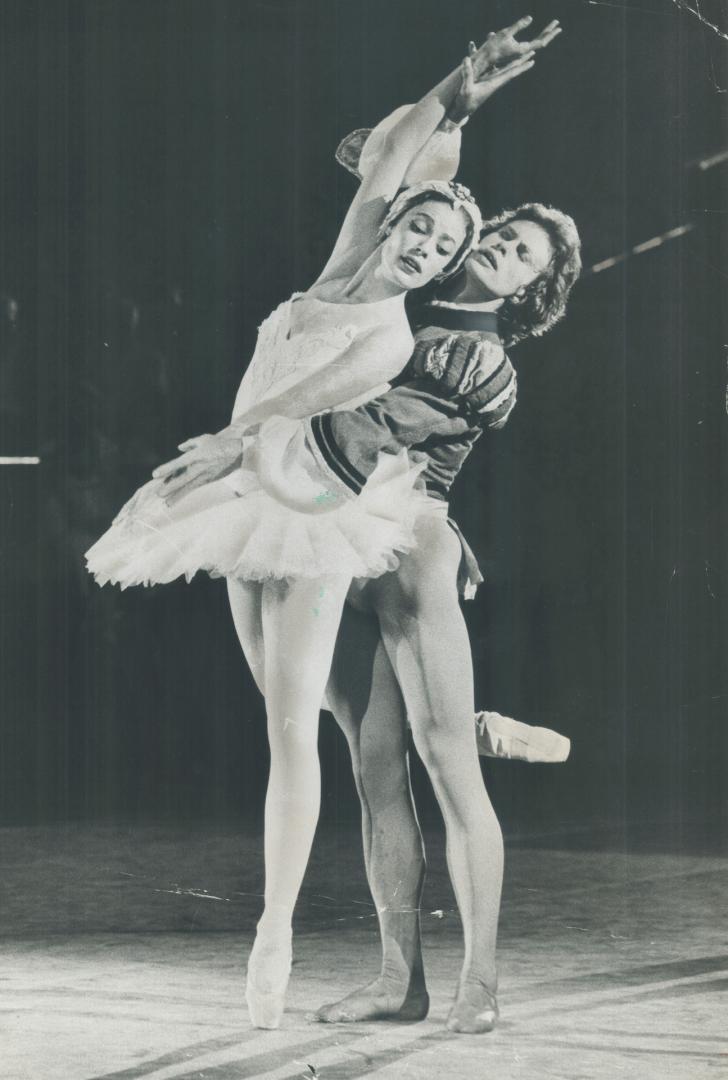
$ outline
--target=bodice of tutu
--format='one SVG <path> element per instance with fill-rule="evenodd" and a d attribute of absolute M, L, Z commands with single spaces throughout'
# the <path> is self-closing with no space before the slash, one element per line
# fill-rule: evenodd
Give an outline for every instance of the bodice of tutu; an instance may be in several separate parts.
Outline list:
<path fill-rule="evenodd" d="M 403 295 L 372 303 L 346 304 L 324 301 L 306 294 L 296 294 L 278 306 L 260 325 L 254 354 L 241 382 L 234 405 L 233 418 L 237 417 L 262 400 L 281 393 L 319 369 L 331 364 L 350 347 L 359 335 L 376 327 L 387 333 L 387 350 L 392 352 L 393 376 L 404 365 L 409 356 L 413 342 L 405 314 Z M 381 380 L 381 356 L 372 355 L 372 391 L 341 403 L 338 408 L 349 408 L 376 395 L 384 389 Z M 322 402 L 321 412 L 327 407 Z"/>

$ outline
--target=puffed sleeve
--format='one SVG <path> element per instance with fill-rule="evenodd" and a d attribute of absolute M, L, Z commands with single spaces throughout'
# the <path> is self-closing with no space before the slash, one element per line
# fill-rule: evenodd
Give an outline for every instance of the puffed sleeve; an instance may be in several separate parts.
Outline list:
<path fill-rule="evenodd" d="M 437 129 L 430 137 L 411 163 L 403 180 L 403 187 L 408 187 L 416 183 L 427 180 L 447 181 L 454 178 L 459 167 L 461 147 L 461 130 L 457 128 L 448 132 Z M 383 120 L 371 131 L 363 129 L 353 132 L 343 140 L 336 152 L 337 160 L 356 175 L 364 177 L 376 162 L 382 152 L 386 135 L 409 111 L 414 106 L 404 105 L 397 109 Z"/>
<path fill-rule="evenodd" d="M 468 412 L 479 414 L 483 427 L 502 427 L 515 402 L 517 385 L 516 375 L 508 356 L 493 335 L 474 331 L 449 331 L 430 327 L 418 332 L 411 363 L 414 376 L 436 382 L 440 393 L 459 402 Z"/>

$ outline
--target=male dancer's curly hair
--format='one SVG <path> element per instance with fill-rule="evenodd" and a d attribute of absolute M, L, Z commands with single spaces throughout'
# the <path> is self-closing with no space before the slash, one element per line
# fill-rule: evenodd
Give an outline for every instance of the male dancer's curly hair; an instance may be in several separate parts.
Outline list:
<path fill-rule="evenodd" d="M 576 224 L 570 216 L 552 207 L 533 201 L 505 211 L 483 223 L 480 238 L 517 219 L 531 221 L 545 229 L 552 244 L 553 254 L 550 264 L 542 274 L 525 289 L 522 299 L 506 298 L 498 311 L 499 331 L 503 344 L 507 348 L 528 337 L 541 336 L 564 316 L 569 294 L 581 271 L 580 239 Z M 465 271 L 461 270 L 449 279 L 445 287 L 429 286 L 418 292 L 424 302 L 436 298 L 446 299 L 456 292 Z"/>
<path fill-rule="evenodd" d="M 513 210 L 507 210 L 482 224 L 481 237 L 516 219 L 532 221 L 546 230 L 552 245 L 553 254 L 550 264 L 540 276 L 526 288 L 523 299 L 506 298 L 498 313 L 500 334 L 506 347 L 531 336 L 541 336 L 564 316 L 569 294 L 581 271 L 580 239 L 576 224 L 570 216 L 552 207 L 534 202 L 523 204 Z"/>

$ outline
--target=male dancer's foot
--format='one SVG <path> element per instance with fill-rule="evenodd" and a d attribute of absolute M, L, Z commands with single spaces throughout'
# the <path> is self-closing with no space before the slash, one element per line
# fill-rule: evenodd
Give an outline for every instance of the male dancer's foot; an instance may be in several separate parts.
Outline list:
<path fill-rule="evenodd" d="M 476 714 L 478 755 L 503 759 L 518 760 L 534 763 L 560 763 L 568 758 L 571 744 L 569 739 L 550 729 L 541 727 L 535 727 L 491 711 L 483 711 Z"/>
<path fill-rule="evenodd" d="M 341 1023 L 386 1020 L 400 1022 L 414 1022 L 424 1020 L 429 1010 L 429 996 L 425 987 L 424 973 L 410 978 L 408 983 L 382 975 L 363 988 L 352 993 L 337 1002 L 323 1006 L 316 1012 L 316 1019 L 322 1022 Z"/>
<path fill-rule="evenodd" d="M 459 1033 L 478 1034 L 491 1032 L 496 1024 L 499 1013 L 495 994 L 477 980 L 460 985 L 455 1001 L 447 1021 L 447 1028 L 451 1031 Z"/>

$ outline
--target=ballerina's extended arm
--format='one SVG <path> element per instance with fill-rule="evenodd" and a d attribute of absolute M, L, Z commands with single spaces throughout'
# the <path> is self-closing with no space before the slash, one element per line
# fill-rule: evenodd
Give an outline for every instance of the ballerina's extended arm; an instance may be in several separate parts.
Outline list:
<path fill-rule="evenodd" d="M 461 451 L 451 447 L 446 463 L 438 465 L 438 475 L 451 483 L 459 468 L 460 456 L 465 457 L 481 428 L 502 426 L 502 411 L 494 408 L 502 402 L 504 385 L 508 391 L 512 370 L 502 348 L 472 332 L 417 343 L 411 381 L 356 407 L 350 406 L 322 418 L 329 422 L 331 435 L 347 456 L 353 454 L 359 470 L 368 476 L 382 452 L 396 453 L 404 448 L 415 450 L 429 440 L 462 441 Z M 207 467 L 194 461 L 185 472 L 175 476 L 175 467 L 184 456 L 158 471 L 161 477 L 170 476 L 164 485 L 166 501 L 171 505 L 198 485 L 198 470 Z M 293 418 L 310 416 L 305 387 L 302 402 L 285 414 Z M 332 508 L 308 503 L 305 497 L 296 509 L 318 513 Z M 441 369 L 435 353 L 444 346 L 450 355 L 447 369 Z M 269 415 L 278 415 L 278 407 L 273 403 Z M 294 501 L 297 493 L 290 487 L 287 495 Z M 235 445 L 240 460 L 240 440 L 238 436 Z M 199 440 L 190 440 L 195 448 Z"/>
<path fill-rule="evenodd" d="M 164 482 L 164 496 L 170 505 L 200 485 L 221 477 L 239 467 L 242 459 L 242 436 L 273 416 L 306 417 L 357 399 L 371 391 L 375 393 L 399 372 L 401 365 L 398 351 L 392 349 L 391 332 L 388 328 L 375 327 L 356 338 L 349 347 L 337 357 L 336 361 L 310 374 L 279 394 L 264 399 L 215 435 L 203 435 L 188 440 L 180 445 L 181 456 L 156 468 L 153 477 Z"/>
<path fill-rule="evenodd" d="M 392 128 L 384 138 L 381 151 L 372 167 L 363 178 L 346 215 L 332 253 L 315 285 L 320 285 L 327 281 L 352 278 L 376 248 L 378 231 L 386 215 L 388 205 L 401 187 L 409 166 L 445 117 L 460 88 L 463 68 L 459 66 L 412 107 Z"/>
<path fill-rule="evenodd" d="M 458 171 L 460 155 L 461 129 L 464 123 L 498 90 L 533 66 L 536 53 L 550 44 L 562 32 L 558 20 L 551 21 L 536 38 L 519 42 L 515 36 L 531 23 L 531 18 L 525 18 L 510 26 L 490 34 L 479 50 L 472 41 L 461 69 L 461 85 L 439 126 L 411 162 L 403 181 L 405 186 L 425 180 L 452 180 Z M 341 145 L 342 157 L 337 156 L 342 164 L 359 176 L 366 177 L 381 157 L 386 132 L 413 109 L 409 104 L 398 109 L 372 132 L 363 131 L 351 134 Z M 367 136 L 365 144 L 356 149 L 356 136 Z"/>
<path fill-rule="evenodd" d="M 405 113 L 386 134 L 379 154 L 364 176 L 344 221 L 332 254 L 316 283 L 352 276 L 375 248 L 378 228 L 386 214 L 387 204 L 401 187 L 408 169 L 445 118 L 460 121 L 476 109 L 500 87 L 532 66 L 534 52 L 546 46 L 560 31 L 557 21 L 552 21 L 534 41 L 518 42 L 515 35 L 531 24 L 531 17 L 525 17 L 507 28 L 490 34 L 479 49 L 471 42 L 466 60 Z"/>

